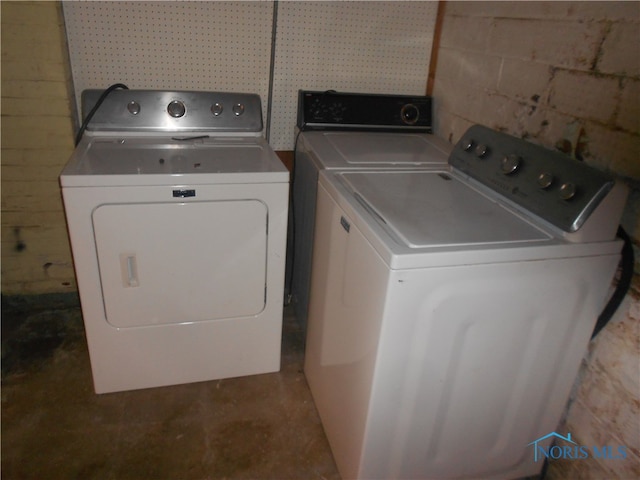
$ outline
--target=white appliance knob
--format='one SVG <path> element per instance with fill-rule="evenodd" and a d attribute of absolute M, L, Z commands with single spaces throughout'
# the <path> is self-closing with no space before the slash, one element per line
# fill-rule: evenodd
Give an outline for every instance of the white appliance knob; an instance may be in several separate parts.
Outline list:
<path fill-rule="evenodd" d="M 211 111 L 214 116 L 219 116 L 223 111 L 223 105 L 217 102 L 211 106 Z"/>
<path fill-rule="evenodd" d="M 509 154 L 511 155 L 506 156 L 502 159 L 501 166 L 502 171 L 505 175 L 509 175 L 515 173 L 521 165 L 521 160 L 522 160 L 519 156 L 514 154 Z"/>
<path fill-rule="evenodd" d="M 178 118 L 184 116 L 186 112 L 186 108 L 183 102 L 178 100 L 174 100 L 169 103 L 167 107 L 167 111 L 171 117 Z"/>
<path fill-rule="evenodd" d="M 552 185 L 554 179 L 552 174 L 548 172 L 541 172 L 538 177 L 537 180 L 538 185 L 543 189 L 546 189 Z"/>
<path fill-rule="evenodd" d="M 562 184 L 560 188 L 560 198 L 566 201 L 570 200 L 576 195 L 577 191 L 577 187 L 572 183 L 569 182 Z"/>
<path fill-rule="evenodd" d="M 137 115 L 140 111 L 141 108 L 138 102 L 134 101 L 130 101 L 127 106 L 127 110 L 133 115 Z"/>
<path fill-rule="evenodd" d="M 476 148 L 475 152 L 478 157 L 481 158 L 485 157 L 489 151 L 489 150 L 488 146 L 484 144 L 479 144 Z"/>
<path fill-rule="evenodd" d="M 244 112 L 245 108 L 243 104 L 237 103 L 239 104 L 235 104 L 232 109 L 234 114 L 237 116 L 241 116 Z"/>

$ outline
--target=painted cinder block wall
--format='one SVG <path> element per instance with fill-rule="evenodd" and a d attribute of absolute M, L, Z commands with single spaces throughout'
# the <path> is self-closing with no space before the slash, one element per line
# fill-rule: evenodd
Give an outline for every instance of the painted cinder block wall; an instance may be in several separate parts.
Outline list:
<path fill-rule="evenodd" d="M 73 126 L 70 89 L 71 85 L 60 2 L 18 2 L 4 1 L 0 3 L 1 23 L 1 86 L 2 104 L 1 145 L 2 211 L 1 256 L 2 294 L 36 294 L 54 292 L 76 292 L 76 287 L 58 179 L 59 173 L 73 151 Z"/>
<path fill-rule="evenodd" d="M 438 51 L 434 86 L 436 134 L 455 142 L 472 123 L 481 123 L 553 149 L 557 148 L 598 168 L 615 173 L 632 188 L 623 222 L 624 228 L 634 237 L 636 258 L 634 288 L 612 321 L 591 344 L 582 366 L 564 421 L 558 430 L 565 435 L 569 431 L 577 444 L 590 446 L 627 446 L 627 460 L 598 459 L 551 461 L 547 479 L 621 479 L 640 478 L 640 309 L 638 271 L 640 222 L 640 2 L 446 2 Z"/>

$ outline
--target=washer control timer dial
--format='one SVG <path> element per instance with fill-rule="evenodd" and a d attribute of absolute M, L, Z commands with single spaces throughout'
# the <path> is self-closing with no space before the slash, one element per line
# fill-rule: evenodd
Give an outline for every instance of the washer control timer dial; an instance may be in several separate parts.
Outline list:
<path fill-rule="evenodd" d="M 235 116 L 241 116 L 244 112 L 245 108 L 243 104 L 239 103 L 236 103 L 233 107 L 232 109 Z"/>
<path fill-rule="evenodd" d="M 521 158 L 517 155 L 511 154 L 506 156 L 502 159 L 501 166 L 502 170 L 505 175 L 509 175 L 515 173 L 521 165 Z"/>
<path fill-rule="evenodd" d="M 419 109 L 413 104 L 409 103 L 404 105 L 401 109 L 401 118 L 404 123 L 408 125 L 414 125 L 418 122 L 420 115 Z"/>
<path fill-rule="evenodd" d="M 478 158 L 483 158 L 488 155 L 489 151 L 489 147 L 485 144 L 479 144 L 476 148 L 475 152 Z"/>
<path fill-rule="evenodd" d="M 174 100 L 169 103 L 167 107 L 167 111 L 169 115 L 175 118 L 179 118 L 184 116 L 186 112 L 186 108 L 183 102 L 178 100 Z"/>
<path fill-rule="evenodd" d="M 559 193 L 562 200 L 568 201 L 575 197 L 577 192 L 577 188 L 575 184 L 568 182 L 561 185 Z"/>
<path fill-rule="evenodd" d="M 544 171 L 539 174 L 537 178 L 537 182 L 540 187 L 540 188 L 545 189 L 549 188 L 552 184 L 554 180 L 554 178 L 552 174 L 546 171 Z"/>

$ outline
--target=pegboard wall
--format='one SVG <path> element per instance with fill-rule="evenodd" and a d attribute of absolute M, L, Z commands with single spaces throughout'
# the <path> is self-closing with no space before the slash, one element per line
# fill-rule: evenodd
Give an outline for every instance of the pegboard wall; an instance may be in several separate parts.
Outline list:
<path fill-rule="evenodd" d="M 405 2 L 401 1 L 379 2 L 314 2 L 286 1 L 279 4 L 273 92 L 272 121 L 270 141 L 276 148 L 293 145 L 297 105 L 297 93 L 299 89 L 324 91 L 330 89 L 347 92 L 425 95 L 438 2 L 432 1 Z"/>
<path fill-rule="evenodd" d="M 218 2 L 214 1 L 194 2 L 166 1 L 155 2 L 139 1 L 64 1 L 63 7 L 77 106 L 82 91 L 89 88 L 103 89 L 114 83 L 123 83 L 133 89 L 182 90 L 207 90 L 257 93 L 262 97 L 264 114 L 268 94 L 273 6 L 272 2 Z"/>
<path fill-rule="evenodd" d="M 165 2 L 87 1 L 64 1 L 63 8 L 77 105 L 82 91 L 88 88 L 105 88 L 114 83 L 126 83 L 130 88 L 234 91 L 256 93 L 261 96 L 265 122 L 269 122 L 270 144 L 277 150 L 293 149 L 298 89 L 382 93 L 425 94 L 437 6 L 435 1 L 344 2 L 270 1 L 169 1 Z M 277 16 L 275 54 L 271 65 L 271 53 L 274 11 Z M 271 74 L 273 97 L 269 118 L 267 105 Z"/>

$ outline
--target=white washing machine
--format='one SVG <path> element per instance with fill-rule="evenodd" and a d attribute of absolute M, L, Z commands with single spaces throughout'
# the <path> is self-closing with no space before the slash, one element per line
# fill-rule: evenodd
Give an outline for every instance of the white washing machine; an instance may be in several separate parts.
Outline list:
<path fill-rule="evenodd" d="M 203 92 L 116 90 L 108 95 L 88 125 L 86 133 L 60 177 L 96 393 L 103 393 L 225 378 L 279 371 L 280 359 L 289 174 L 262 136 L 261 104 L 258 95 Z M 96 102 L 96 91 L 87 91 L 83 97 L 90 106 Z"/>
<path fill-rule="evenodd" d="M 446 164 L 452 145 L 430 133 L 432 125 L 431 98 L 426 96 L 391 95 L 306 91 L 300 90 L 299 94 L 294 179 L 292 187 L 293 195 L 291 246 L 289 252 L 290 284 L 289 289 L 297 319 L 304 328 L 307 320 L 318 178 L 320 170 L 331 169 L 347 169 L 351 170 L 384 168 L 403 169 L 431 168 Z"/>
<path fill-rule="evenodd" d="M 626 196 L 626 189 L 605 174 L 566 157 L 481 126 L 473 126 L 454 149 L 448 168 L 439 171 L 325 170 L 320 173 L 311 292 L 304 370 L 339 470 L 344 479 L 512 479 L 538 474 L 542 467 L 529 443 L 555 430 L 618 264 L 621 242 L 614 239 Z"/>

